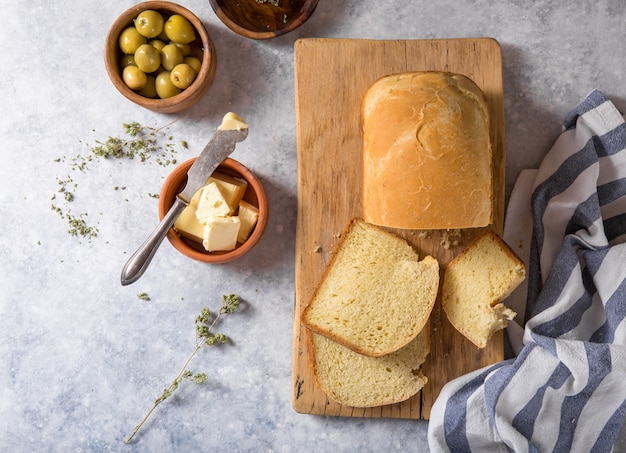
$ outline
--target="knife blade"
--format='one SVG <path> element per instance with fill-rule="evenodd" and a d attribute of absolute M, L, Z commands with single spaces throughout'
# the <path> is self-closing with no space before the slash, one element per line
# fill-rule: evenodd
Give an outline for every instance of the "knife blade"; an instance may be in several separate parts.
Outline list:
<path fill-rule="evenodd" d="M 160 223 L 131 257 L 122 269 L 121 282 L 123 286 L 133 283 L 142 276 L 167 233 L 183 210 L 189 203 L 194 194 L 205 185 L 207 180 L 215 170 L 234 150 L 237 143 L 245 140 L 248 134 L 248 125 L 237 115 L 229 111 L 223 118 L 222 122 L 213 136 L 188 171 L 186 184 L 182 191 L 178 194 L 173 204 Z"/>

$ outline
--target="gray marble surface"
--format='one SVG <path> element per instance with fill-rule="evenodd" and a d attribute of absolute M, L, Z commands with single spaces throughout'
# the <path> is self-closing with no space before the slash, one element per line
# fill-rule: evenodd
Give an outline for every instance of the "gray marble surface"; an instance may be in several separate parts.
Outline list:
<path fill-rule="evenodd" d="M 215 81 L 205 99 L 182 115 L 165 115 L 143 110 L 120 96 L 107 78 L 103 62 L 103 42 L 111 22 L 133 2 L 0 0 L 3 17 L 0 38 L 2 43 L 0 132 L 3 163 L 0 169 L 0 213 L 4 227 L 0 241 L 0 451 L 138 451 L 427 451 L 427 421 L 327 418 L 297 414 L 291 408 L 291 359 L 296 201 L 296 165 L 293 66 L 293 43 L 301 37 L 332 37 L 408 39 L 490 36 L 502 43 L 504 62 L 507 168 L 507 194 L 521 169 L 537 165 L 560 131 L 560 119 L 595 87 L 607 93 L 622 110 L 626 110 L 624 43 L 626 20 L 623 0 L 573 1 L 471 0 L 321 1 L 312 18 L 297 31 L 270 41 L 256 42 L 236 35 L 219 22 L 206 0 L 181 1 L 203 20 L 216 45 L 219 62 Z M 84 172 L 71 168 L 73 156 L 86 156 L 97 141 L 122 134 L 122 122 L 134 121 L 157 127 L 179 118 L 168 130 L 175 143 L 185 139 L 189 148 L 177 148 L 176 158 L 181 162 L 201 150 L 225 111 L 239 112 L 251 126 L 249 138 L 232 154 L 260 176 L 270 199 L 271 215 L 265 236 L 250 255 L 229 265 L 211 266 L 190 261 L 164 242 L 144 278 L 125 288 L 119 282 L 121 266 L 156 224 L 157 200 L 153 197 L 172 168 L 150 161 L 93 160 Z M 202 307 L 218 308 L 222 293 L 235 292 L 244 300 L 243 309 L 218 325 L 233 341 L 224 347 L 200 351 L 189 368 L 209 374 L 204 385 L 186 384 L 159 407 L 130 446 L 124 440 L 194 347 L 194 319 Z M 50 207 L 54 202 L 76 215 L 87 213 L 88 222 L 99 230 L 91 240 L 69 236 L 66 222 Z M 65 204 L 58 193 L 59 180 L 73 178 L 74 201 Z M 625 435 L 621 436 L 616 450 L 626 450 Z M 139 292 L 148 293 L 150 300 L 139 299 Z"/>

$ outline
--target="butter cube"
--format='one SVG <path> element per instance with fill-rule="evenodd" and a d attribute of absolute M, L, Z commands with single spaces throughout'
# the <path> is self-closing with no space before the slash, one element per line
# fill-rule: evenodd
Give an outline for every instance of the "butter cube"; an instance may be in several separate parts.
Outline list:
<path fill-rule="evenodd" d="M 240 226 L 240 220 L 238 216 L 231 216 L 227 217 L 213 217 L 208 219 L 204 227 L 203 246 L 208 252 L 219 251 L 227 251 L 235 249 Z"/>
<path fill-rule="evenodd" d="M 195 213 L 198 221 L 204 224 L 209 217 L 222 217 L 230 215 L 231 211 L 229 206 L 220 189 L 215 182 L 210 182 L 204 187 L 200 191 L 198 203 Z"/>
<path fill-rule="evenodd" d="M 247 202 L 241 199 L 239 206 L 238 216 L 240 219 L 241 226 L 239 232 L 237 240 L 241 243 L 245 242 L 248 238 L 252 230 L 256 224 L 258 220 L 259 213 L 258 208 Z"/>
<path fill-rule="evenodd" d="M 204 225 L 200 224 L 195 214 L 196 209 L 198 205 L 199 197 L 201 191 L 197 191 L 193 196 L 188 206 L 186 206 L 173 225 L 175 230 L 181 235 L 197 242 L 202 243 L 204 236 Z"/>
<path fill-rule="evenodd" d="M 249 128 L 244 120 L 240 116 L 233 112 L 228 112 L 223 118 L 222 122 L 218 128 L 218 130 L 234 130 L 238 131 Z"/>
<path fill-rule="evenodd" d="M 232 215 L 237 208 L 247 188 L 247 182 L 242 179 L 223 174 L 218 172 L 214 172 L 207 182 L 208 183 L 214 182 L 219 187 L 224 198 L 230 208 L 229 214 Z"/>

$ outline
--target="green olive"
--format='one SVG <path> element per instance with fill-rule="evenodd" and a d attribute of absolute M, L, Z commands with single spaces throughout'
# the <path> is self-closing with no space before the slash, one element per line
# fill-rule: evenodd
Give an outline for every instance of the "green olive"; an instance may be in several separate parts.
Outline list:
<path fill-rule="evenodd" d="M 170 75 L 170 71 L 161 71 L 156 77 L 155 83 L 156 91 L 159 97 L 163 99 L 168 98 L 174 96 L 182 91 L 181 89 L 177 87 L 172 83 Z"/>
<path fill-rule="evenodd" d="M 122 52 L 125 54 L 133 55 L 139 46 L 146 43 L 147 39 L 138 32 L 135 27 L 128 27 L 120 33 L 119 42 L 119 46 Z"/>
<path fill-rule="evenodd" d="M 165 45 L 166 45 L 165 42 L 159 39 L 154 39 L 149 41 L 149 43 L 154 47 L 155 47 L 160 53 Z"/>
<path fill-rule="evenodd" d="M 120 68 L 122 69 L 130 65 L 134 65 L 136 66 L 134 58 L 134 55 L 130 55 L 124 54 L 120 59 Z"/>
<path fill-rule="evenodd" d="M 135 27 L 140 34 L 148 38 L 153 38 L 159 35 L 163 30 L 164 24 L 164 20 L 162 16 L 159 12 L 152 10 L 145 10 L 138 14 L 135 20 Z"/>
<path fill-rule="evenodd" d="M 172 82 L 177 88 L 184 89 L 189 87 L 194 80 L 196 76 L 196 71 L 188 64 L 183 63 L 175 66 L 171 71 L 170 76 Z"/>
<path fill-rule="evenodd" d="M 157 70 L 161 64 L 161 60 L 160 53 L 156 48 L 149 44 L 142 44 L 137 50 L 134 55 L 134 59 L 136 64 L 138 68 L 147 73 L 153 72 Z"/>
<path fill-rule="evenodd" d="M 202 63 L 201 63 L 200 59 L 193 57 L 186 57 L 183 59 L 183 63 L 187 64 L 193 68 L 197 75 L 200 72 Z"/>
<path fill-rule="evenodd" d="M 187 43 L 185 44 L 172 41 L 171 43 L 175 45 L 180 49 L 183 56 L 189 56 L 191 53 L 191 44 Z"/>
<path fill-rule="evenodd" d="M 166 33 L 165 32 L 165 27 L 164 25 L 162 32 L 155 38 L 157 39 L 164 42 L 169 42 L 169 39 Z"/>
<path fill-rule="evenodd" d="M 177 46 L 173 44 L 168 44 L 163 47 L 161 54 L 161 64 L 163 68 L 169 71 L 173 69 L 176 65 L 182 63 L 184 58 L 183 54 Z"/>
<path fill-rule="evenodd" d="M 193 25 L 184 17 L 178 14 L 174 14 L 168 18 L 164 25 L 165 32 L 169 40 L 179 43 L 186 44 L 192 42 L 195 38 L 195 31 Z"/>
<path fill-rule="evenodd" d="M 157 94 L 155 82 L 156 78 L 152 75 L 147 75 L 147 81 L 146 86 L 136 92 L 145 97 L 153 99 L 158 98 L 158 94 Z"/>
<path fill-rule="evenodd" d="M 147 83 L 147 75 L 136 66 L 131 65 L 124 68 L 122 74 L 122 78 L 124 82 L 130 89 L 135 90 L 139 90 L 145 87 Z"/>

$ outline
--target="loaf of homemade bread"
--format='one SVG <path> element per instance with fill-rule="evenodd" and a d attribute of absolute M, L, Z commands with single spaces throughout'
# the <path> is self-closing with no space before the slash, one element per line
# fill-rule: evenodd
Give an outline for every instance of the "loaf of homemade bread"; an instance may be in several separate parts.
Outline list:
<path fill-rule="evenodd" d="M 455 229 L 488 226 L 493 218 L 492 155 L 489 127 L 490 120 L 486 98 L 475 83 L 463 75 L 440 72 L 412 72 L 392 75 L 381 78 L 368 89 L 362 101 L 363 157 L 362 216 L 365 221 L 382 226 L 406 229 Z"/>
<path fill-rule="evenodd" d="M 381 228 L 368 224 L 360 219 L 353 219 L 348 226 L 330 261 L 310 302 L 303 311 L 302 322 L 308 328 L 362 354 L 374 357 L 384 355 L 397 350 L 413 340 L 426 324 L 437 296 L 439 281 L 439 263 L 429 255 L 420 261 L 417 253 L 404 239 Z"/>
<path fill-rule="evenodd" d="M 333 341 L 324 336 L 309 331 L 307 341 L 312 369 L 317 383 L 331 398 L 340 403 L 356 407 L 372 407 L 401 402 L 416 394 L 427 383 L 427 379 L 422 373 L 420 368 L 430 350 L 429 329 L 424 329 L 419 335 L 405 346 L 394 352 L 380 357 L 371 357 L 360 354 Z"/>
<path fill-rule="evenodd" d="M 461 333 L 479 348 L 484 348 L 493 333 L 506 327 L 509 321 L 517 314 L 501 302 L 525 279 L 525 265 L 501 238 L 492 232 L 485 232 L 478 237 L 460 254 L 449 263 L 443 277 L 442 300 L 443 308 L 451 324 Z"/>

